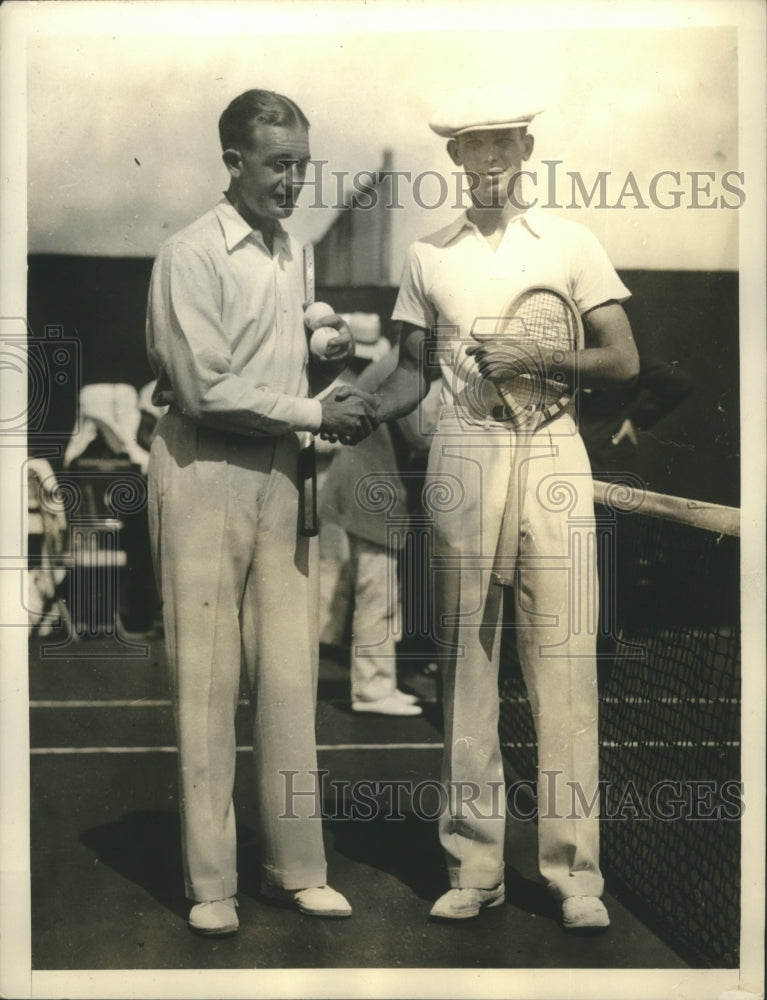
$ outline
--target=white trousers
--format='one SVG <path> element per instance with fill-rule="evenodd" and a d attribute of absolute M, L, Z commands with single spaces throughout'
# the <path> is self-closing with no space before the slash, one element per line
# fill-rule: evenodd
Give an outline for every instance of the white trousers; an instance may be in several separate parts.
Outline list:
<path fill-rule="evenodd" d="M 149 473 L 150 531 L 158 585 L 162 593 L 165 637 L 178 736 L 183 858 L 187 898 L 198 901 L 226 898 L 237 891 L 235 820 L 233 800 L 236 748 L 234 723 L 243 667 L 250 699 L 262 867 L 267 880 L 288 890 L 326 883 L 326 867 L 317 797 L 289 793 L 316 789 L 315 713 L 318 664 L 316 541 L 297 536 L 297 437 L 251 438 L 204 428 L 172 411 L 161 420 L 152 445 Z"/>
<path fill-rule="evenodd" d="M 526 439 L 500 427 L 490 429 L 461 426 L 453 414 L 444 414 L 431 449 L 425 499 L 434 519 L 435 555 L 432 565 L 437 619 L 434 629 L 442 667 L 445 726 L 443 780 L 452 793 L 451 805 L 440 818 L 439 828 L 452 887 L 491 888 L 504 879 L 504 775 L 498 731 L 499 709 L 498 677 L 504 589 L 493 582 L 493 567 L 501 563 L 513 567 L 516 642 L 536 729 L 538 749 L 539 870 L 551 893 L 559 899 L 574 895 L 602 895 L 603 881 L 599 868 L 596 649 L 597 591 L 592 483 L 587 455 L 570 416 L 564 415 Z M 496 550 L 508 492 L 511 500 L 507 514 L 515 522 L 515 547 L 499 555 Z"/>
<path fill-rule="evenodd" d="M 372 701 L 392 695 L 397 687 L 396 662 L 396 646 L 399 623 L 399 597 L 397 573 L 397 552 L 349 533 L 350 564 L 354 596 L 354 608 L 352 620 L 351 668 L 351 701 Z"/>

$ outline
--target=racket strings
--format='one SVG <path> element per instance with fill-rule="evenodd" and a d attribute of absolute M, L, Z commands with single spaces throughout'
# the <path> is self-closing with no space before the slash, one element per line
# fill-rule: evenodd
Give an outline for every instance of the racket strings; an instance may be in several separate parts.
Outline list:
<path fill-rule="evenodd" d="M 511 334 L 516 339 L 533 341 L 543 348 L 569 350 L 577 347 L 578 333 L 577 322 L 569 306 L 559 296 L 546 292 L 536 292 L 522 299 L 514 313 L 505 319 L 502 327 L 498 332 L 501 336 Z"/>
<path fill-rule="evenodd" d="M 530 419 L 533 413 L 549 412 L 549 416 L 565 406 L 572 391 L 563 378 L 557 378 L 555 371 L 547 370 L 544 354 L 548 355 L 575 350 L 579 345 L 579 322 L 568 303 L 554 293 L 539 290 L 522 297 L 515 305 L 513 311 L 499 323 L 494 344 L 495 360 L 486 366 L 486 373 L 492 380 L 494 376 L 503 382 L 503 398 L 518 415 Z"/>

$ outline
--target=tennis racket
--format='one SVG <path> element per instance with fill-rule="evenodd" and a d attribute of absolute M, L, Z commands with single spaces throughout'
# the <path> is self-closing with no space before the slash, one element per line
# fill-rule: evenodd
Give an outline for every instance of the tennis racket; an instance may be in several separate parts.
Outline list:
<path fill-rule="evenodd" d="M 512 299 L 496 322 L 493 330 L 483 334 L 473 329 L 472 334 L 479 343 L 493 343 L 493 361 L 479 361 L 482 374 L 494 381 L 493 375 L 505 374 L 495 383 L 507 410 L 504 417 L 520 431 L 511 466 L 502 522 L 496 552 L 493 580 L 499 586 L 512 587 L 515 582 L 522 512 L 522 499 L 525 493 L 529 454 L 525 445 L 527 436 L 566 410 L 573 400 L 576 378 L 566 379 L 556 366 L 564 360 L 566 353 L 583 349 L 584 331 L 581 316 L 574 302 L 556 289 L 545 286 L 535 286 L 527 289 Z"/>
<path fill-rule="evenodd" d="M 493 357 L 478 360 L 482 374 L 494 382 L 505 404 L 503 419 L 531 431 L 557 416 L 570 405 L 575 391 L 574 379 L 567 380 L 557 369 L 557 364 L 563 362 L 567 353 L 581 349 L 584 345 L 584 331 L 580 314 L 574 302 L 556 289 L 546 286 L 534 286 L 515 296 L 508 304 L 492 329 L 483 323 L 472 328 L 472 336 L 481 344 L 492 344 Z"/>

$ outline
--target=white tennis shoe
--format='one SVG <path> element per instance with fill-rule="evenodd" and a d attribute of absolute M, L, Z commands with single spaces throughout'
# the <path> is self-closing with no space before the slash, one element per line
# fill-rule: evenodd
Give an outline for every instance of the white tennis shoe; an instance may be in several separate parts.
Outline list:
<path fill-rule="evenodd" d="M 306 888 L 294 890 L 289 890 L 263 882 L 262 887 L 262 894 L 271 901 L 283 906 L 296 909 L 305 914 L 318 917 L 341 918 L 350 917 L 352 913 L 351 906 L 343 895 L 327 885 Z"/>
<path fill-rule="evenodd" d="M 505 887 L 502 883 L 491 889 L 465 888 L 454 888 L 442 895 L 434 904 L 429 915 L 432 919 L 445 920 L 458 920 L 469 919 L 477 916 L 481 910 L 501 906 L 505 900 Z"/>
<path fill-rule="evenodd" d="M 406 704 L 412 705 L 417 703 L 418 699 L 415 695 L 406 692 L 399 689 L 395 689 L 394 694 L 397 698 Z"/>
<path fill-rule="evenodd" d="M 188 920 L 190 928 L 200 934 L 207 936 L 225 936 L 235 933 L 239 927 L 239 920 L 236 912 L 237 902 L 234 896 L 220 900 L 198 902 L 191 908 Z"/>
<path fill-rule="evenodd" d="M 422 714 L 422 707 L 404 700 L 407 696 L 404 692 L 396 692 L 379 699 L 368 701 L 352 700 L 352 711 L 359 713 L 377 714 L 391 716 L 417 716 Z"/>
<path fill-rule="evenodd" d="M 598 897 L 590 896 L 574 896 L 565 898 L 562 902 L 562 923 L 564 928 L 570 930 L 590 930 L 603 929 L 610 926 L 610 918 L 604 905 Z"/>

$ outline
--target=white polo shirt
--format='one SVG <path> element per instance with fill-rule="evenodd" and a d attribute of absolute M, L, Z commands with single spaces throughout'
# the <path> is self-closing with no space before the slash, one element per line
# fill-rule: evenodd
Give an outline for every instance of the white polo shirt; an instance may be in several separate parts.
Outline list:
<path fill-rule="evenodd" d="M 270 253 L 259 231 L 253 230 L 225 198 L 211 210 L 163 244 L 154 265 L 150 287 L 147 326 L 147 346 L 150 362 L 158 380 L 152 401 L 157 405 L 171 404 L 190 417 L 224 430 L 254 435 L 277 435 L 297 431 L 318 431 L 322 416 L 320 401 L 308 398 L 308 348 L 303 319 L 304 286 L 300 245 L 279 226 Z"/>
<path fill-rule="evenodd" d="M 470 333 L 477 320 L 486 330 L 489 320 L 502 316 L 509 301 L 528 287 L 539 285 L 552 286 L 572 298 L 582 314 L 610 300 L 624 302 L 631 294 L 619 278 L 601 245 L 584 225 L 546 214 L 535 206 L 510 221 L 496 252 L 464 212 L 452 225 L 412 244 L 407 253 L 400 289 L 392 319 L 433 331 L 443 379 L 441 405 L 460 405 L 467 392 L 476 403 L 479 396 L 488 415 L 503 402 L 490 382 L 482 378 L 475 361 L 465 355 L 466 348 L 477 343 Z"/>

